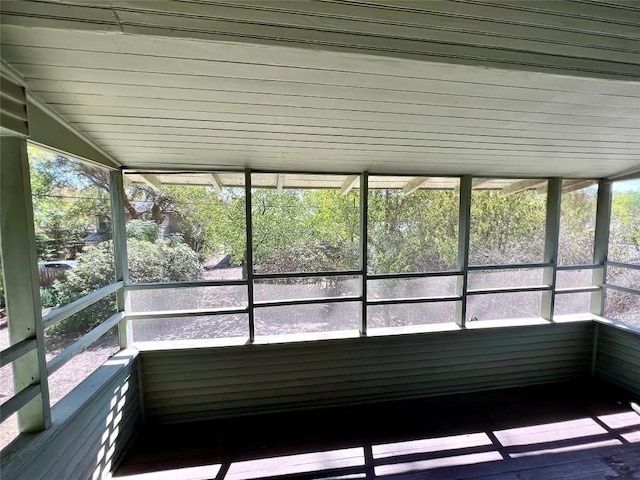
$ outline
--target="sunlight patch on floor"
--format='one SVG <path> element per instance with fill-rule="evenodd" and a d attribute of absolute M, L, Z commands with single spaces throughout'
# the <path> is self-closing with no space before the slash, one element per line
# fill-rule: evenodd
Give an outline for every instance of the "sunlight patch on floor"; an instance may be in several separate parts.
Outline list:
<path fill-rule="evenodd" d="M 244 480 L 274 476 L 306 473 L 333 469 L 365 466 L 364 451 L 362 447 L 355 448 L 326 451 L 253 460 L 232 463 L 224 480 Z"/>
<path fill-rule="evenodd" d="M 137 474 L 118 477 L 118 480 L 208 480 L 216 478 L 222 465 L 206 465 L 204 466 L 190 467 Z"/>
<path fill-rule="evenodd" d="M 503 446 L 507 447 L 514 446 L 523 446 L 578 438 L 597 435 L 607 434 L 608 432 L 591 418 L 583 418 L 581 419 L 515 428 L 494 432 L 497 438 Z"/>
<path fill-rule="evenodd" d="M 512 458 L 517 458 L 540 455 L 561 453 L 605 447 L 610 446 L 620 445 L 623 443 L 618 440 L 605 440 L 607 441 L 584 443 L 570 446 L 538 450 L 514 453 L 508 454 Z"/>
<path fill-rule="evenodd" d="M 630 412 L 625 412 L 607 415 L 599 416 L 597 418 L 606 425 L 610 428 L 615 429 L 632 426 L 640 426 L 640 416 L 633 411 L 628 411 Z"/>
<path fill-rule="evenodd" d="M 492 451 L 481 453 L 462 455 L 440 458 L 410 462 L 377 466 L 375 468 L 375 475 L 387 475 L 414 472 L 439 468 L 475 464 L 503 460 L 502 455 L 496 451 Z"/>
<path fill-rule="evenodd" d="M 491 445 L 493 443 L 486 433 L 471 433 L 467 434 L 418 440 L 378 445 L 372 446 L 373 456 L 376 459 L 405 455 L 436 452 Z"/>

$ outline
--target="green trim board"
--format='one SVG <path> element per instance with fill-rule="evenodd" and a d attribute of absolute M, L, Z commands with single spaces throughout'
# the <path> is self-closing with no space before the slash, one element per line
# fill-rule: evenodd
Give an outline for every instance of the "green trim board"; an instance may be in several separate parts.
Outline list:
<path fill-rule="evenodd" d="M 35 102 L 29 98 L 28 107 L 28 113 L 30 129 L 29 134 L 29 141 L 70 156 L 88 161 L 112 169 L 117 169 L 121 163 L 77 129 L 71 125 L 42 102 Z"/>
<path fill-rule="evenodd" d="M 35 339 L 37 347 L 25 353 L 12 362 L 15 392 L 21 392 L 37 385 L 38 393 L 18 411 L 18 423 L 20 432 L 32 432 L 46 429 L 50 424 L 49 396 L 44 344 L 44 330 L 42 321 L 36 248 L 26 138 L 16 136 L 5 136 L 0 143 L 0 253 L 2 260 L 6 304 L 9 317 L 9 336 L 11 345 L 15 345 L 27 340 Z"/>

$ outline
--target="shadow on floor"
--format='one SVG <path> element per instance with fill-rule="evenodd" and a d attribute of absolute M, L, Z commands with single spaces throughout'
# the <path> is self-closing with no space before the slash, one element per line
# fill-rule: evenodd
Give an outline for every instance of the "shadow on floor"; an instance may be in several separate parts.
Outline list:
<path fill-rule="evenodd" d="M 640 480 L 640 416 L 629 407 L 629 394 L 603 383 L 586 384 L 566 383 L 432 398 L 253 416 L 178 425 L 146 426 L 114 476 L 119 480 L 169 480 L 320 479 L 491 479 L 510 480 L 571 479 Z"/>

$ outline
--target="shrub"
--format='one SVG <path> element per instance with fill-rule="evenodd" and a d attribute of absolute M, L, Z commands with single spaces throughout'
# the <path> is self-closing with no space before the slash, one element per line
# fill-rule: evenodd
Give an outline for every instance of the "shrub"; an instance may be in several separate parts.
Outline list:
<path fill-rule="evenodd" d="M 149 242 L 154 242 L 158 240 L 159 234 L 159 226 L 153 221 L 147 221 L 136 219 L 127 222 L 126 227 L 126 237 Z"/>
<path fill-rule="evenodd" d="M 54 307 L 59 304 L 57 297 L 57 293 L 53 287 L 49 286 L 50 287 L 41 287 L 40 290 L 41 305 L 44 308 Z"/>
<path fill-rule="evenodd" d="M 198 260 L 198 255 L 186 245 L 181 242 L 160 240 L 154 243 L 135 239 L 128 239 L 129 275 L 133 283 L 199 280 L 203 278 L 203 270 Z M 112 241 L 108 241 L 94 247 L 88 247 L 76 257 L 77 267 L 67 272 L 65 280 L 55 280 L 53 287 L 58 304 L 67 304 L 113 282 L 115 278 Z M 88 307 L 51 328 L 52 333 L 60 335 L 74 333 L 83 334 L 95 327 L 115 312 L 114 294 Z"/>

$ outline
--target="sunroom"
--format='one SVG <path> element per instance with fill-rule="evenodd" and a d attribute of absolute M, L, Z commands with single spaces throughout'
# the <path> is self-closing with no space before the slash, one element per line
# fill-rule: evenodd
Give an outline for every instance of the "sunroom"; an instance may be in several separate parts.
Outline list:
<path fill-rule="evenodd" d="M 637 2 L 561 1 L 266 1 L 6 0 L 1 3 L 0 232 L 3 316 L 0 332 L 1 478 L 6 479 L 119 479 L 538 478 L 640 478 L 640 6 Z"/>

